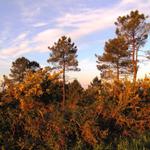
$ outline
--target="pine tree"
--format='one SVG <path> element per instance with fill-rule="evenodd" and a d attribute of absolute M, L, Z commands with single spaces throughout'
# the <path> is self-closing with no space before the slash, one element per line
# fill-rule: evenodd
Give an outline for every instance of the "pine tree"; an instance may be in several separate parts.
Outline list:
<path fill-rule="evenodd" d="M 98 59 L 97 64 L 98 62 L 97 68 L 104 73 L 104 71 L 109 70 L 111 67 L 111 71 L 113 69 L 116 69 L 116 71 L 112 71 L 116 73 L 116 79 L 119 80 L 121 74 L 127 73 L 127 69 L 129 65 L 129 55 L 128 46 L 126 42 L 123 37 L 116 37 L 118 38 L 111 39 L 107 42 L 105 43 L 104 52 L 102 56 L 97 56 Z"/>
<path fill-rule="evenodd" d="M 95 87 L 101 86 L 101 80 L 96 76 L 92 81 L 90 84 L 92 86 L 97 86 Z"/>
<path fill-rule="evenodd" d="M 11 79 L 16 82 L 22 82 L 25 74 L 27 71 L 27 70 L 31 70 L 34 71 L 41 66 L 36 62 L 34 61 L 29 61 L 27 58 L 23 57 L 19 58 L 17 58 L 13 63 L 12 61 L 12 66 L 10 70 L 11 73 L 10 74 Z"/>
<path fill-rule="evenodd" d="M 133 80 L 134 84 L 136 82 L 138 67 L 138 53 L 140 48 L 145 45 L 146 40 L 148 37 L 148 35 L 150 28 L 148 23 L 146 23 L 146 19 L 149 18 L 143 14 L 140 14 L 137 10 L 135 11 L 131 11 L 129 15 L 123 16 L 118 17 L 117 22 L 115 22 L 116 27 L 117 25 L 116 33 L 119 35 L 123 35 L 128 43 L 129 45 L 129 49 L 131 53 L 132 60 L 133 76 Z"/>
<path fill-rule="evenodd" d="M 34 72 L 39 68 L 40 68 L 39 62 L 38 64 L 36 61 L 30 61 L 28 65 L 28 69 Z"/>
<path fill-rule="evenodd" d="M 62 69 L 63 71 L 63 96 L 62 107 L 64 110 L 64 105 L 66 96 L 66 92 L 65 83 L 66 83 L 65 79 L 65 75 L 66 71 L 72 70 L 75 71 L 79 71 L 78 67 L 77 69 L 78 64 L 77 57 L 76 52 L 77 54 L 77 48 L 74 43 L 73 44 L 70 37 L 63 36 L 56 42 L 58 43 L 53 43 L 55 44 L 51 47 L 49 47 L 47 48 L 51 51 L 50 55 L 50 59 L 49 57 L 48 62 L 50 62 L 52 63 L 54 67 L 52 68 L 57 69 Z"/>

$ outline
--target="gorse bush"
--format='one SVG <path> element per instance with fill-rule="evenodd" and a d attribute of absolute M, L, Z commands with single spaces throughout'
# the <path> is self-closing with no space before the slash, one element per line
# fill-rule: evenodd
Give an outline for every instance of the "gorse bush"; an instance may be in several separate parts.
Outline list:
<path fill-rule="evenodd" d="M 149 78 L 139 81 L 134 85 L 129 81 L 109 83 L 102 83 L 96 86 L 95 84 L 91 85 L 87 90 L 83 90 L 76 81 L 72 84 L 80 89 L 78 94 L 76 90 L 76 95 L 80 94 L 84 95 L 81 97 L 77 96 L 78 101 L 72 104 L 71 100 L 75 98 L 74 89 L 72 86 L 72 92 L 68 91 L 70 96 L 67 101 L 68 101 L 65 106 L 65 110 L 62 111 L 61 106 L 61 100 L 56 102 L 49 100 L 49 103 L 45 103 L 42 99 L 41 95 L 45 92 L 45 88 L 42 87 L 43 81 L 47 80 L 53 82 L 48 85 L 59 83 L 59 77 L 61 72 L 50 74 L 44 69 L 32 74 L 29 72 L 21 83 L 17 83 L 7 82 L 7 86 L 1 99 L 0 114 L 0 142 L 1 148 L 6 149 L 59 149 L 119 149 L 148 149 L 150 145 L 150 133 L 150 91 L 150 80 Z M 94 88 L 94 92 L 95 100 L 89 103 L 88 92 L 90 96 Z M 82 105 L 87 102 L 87 105 Z"/>

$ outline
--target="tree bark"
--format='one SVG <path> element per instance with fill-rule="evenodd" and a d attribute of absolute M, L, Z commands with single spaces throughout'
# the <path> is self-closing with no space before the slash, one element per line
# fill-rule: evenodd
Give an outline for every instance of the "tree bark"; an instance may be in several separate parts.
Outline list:
<path fill-rule="evenodd" d="M 64 60 L 63 67 L 63 95 L 62 106 L 62 110 L 64 110 L 65 102 L 66 95 L 65 84 L 65 62 Z"/>
<path fill-rule="evenodd" d="M 135 38 L 133 33 L 133 37 L 132 41 L 133 39 L 132 48 L 132 58 L 133 72 L 133 82 L 135 85 L 137 74 L 137 61 L 136 63 L 137 58 L 136 53 L 137 55 L 136 51 L 135 42 Z"/>
<path fill-rule="evenodd" d="M 117 61 L 117 81 L 119 81 L 119 63 Z"/>
<path fill-rule="evenodd" d="M 137 71 L 136 67 L 136 63 L 134 55 L 135 57 L 135 51 L 133 51 L 133 56 L 134 54 L 132 62 L 133 66 L 133 83 L 137 82 L 136 81 L 136 71 L 137 73 L 136 69 Z"/>
<path fill-rule="evenodd" d="M 135 73 L 135 83 L 137 78 L 138 65 L 138 49 L 138 48 L 134 50 L 136 50 L 135 57 L 135 68 L 136 66 Z"/>

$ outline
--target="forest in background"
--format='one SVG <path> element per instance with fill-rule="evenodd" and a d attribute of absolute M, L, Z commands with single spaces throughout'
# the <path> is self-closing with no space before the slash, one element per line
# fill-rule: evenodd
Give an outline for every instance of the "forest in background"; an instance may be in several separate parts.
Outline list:
<path fill-rule="evenodd" d="M 66 72 L 71 71 L 79 71 L 77 56 L 77 47 L 70 37 L 64 36 L 60 37 L 53 45 L 48 46 L 50 53 L 48 60 L 51 66 L 41 67 L 37 60 L 29 60 L 24 57 L 17 58 L 12 64 L 9 76 L 4 75 L 3 82 L 1 86 L 0 99 L 0 149 L 5 150 L 92 150 L 146 150 L 150 149 L 150 79 L 148 75 L 143 79 L 137 80 L 137 72 L 140 71 L 139 65 L 140 61 L 138 53 L 142 53 L 147 60 L 150 61 L 150 51 L 140 52 L 147 41 L 150 30 L 150 23 L 147 22 L 148 17 L 136 10 L 125 16 L 119 16 L 115 22 L 116 28 L 116 37 L 105 42 L 104 51 L 102 55 L 95 54 L 97 64 L 97 68 L 100 72 L 100 77 L 95 77 L 91 82 L 87 89 L 83 88 L 77 79 L 71 82 L 66 81 Z"/>

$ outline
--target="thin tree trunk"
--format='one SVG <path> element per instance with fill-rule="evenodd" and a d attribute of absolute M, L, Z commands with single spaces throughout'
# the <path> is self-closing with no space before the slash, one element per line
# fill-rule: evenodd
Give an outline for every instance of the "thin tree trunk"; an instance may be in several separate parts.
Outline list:
<path fill-rule="evenodd" d="M 137 70 L 136 57 L 135 59 L 136 54 L 135 51 L 136 53 L 135 44 L 135 39 L 133 34 L 133 38 L 132 49 L 132 58 L 133 72 L 133 83 L 137 82 L 136 81 Z"/>
<path fill-rule="evenodd" d="M 62 110 L 64 110 L 65 102 L 66 95 L 65 86 L 65 63 L 64 61 L 63 68 L 63 97 L 62 106 Z"/>
<path fill-rule="evenodd" d="M 135 58 L 135 52 L 134 50 L 134 54 L 133 67 L 133 83 L 137 82 L 136 81 L 137 71 L 137 66 Z"/>
<path fill-rule="evenodd" d="M 117 81 L 119 81 L 119 64 L 117 62 Z"/>
<path fill-rule="evenodd" d="M 135 59 L 135 83 L 136 81 L 138 68 L 138 49 L 136 49 L 136 51 L 135 56 L 136 54 Z"/>
<path fill-rule="evenodd" d="M 134 59 L 133 64 L 133 83 L 136 83 L 137 73 L 137 61 L 138 60 Z M 134 53 L 134 55 L 135 55 L 135 54 Z"/>

